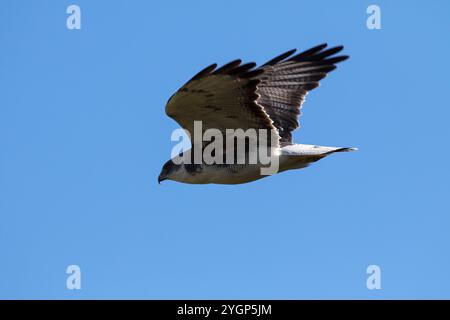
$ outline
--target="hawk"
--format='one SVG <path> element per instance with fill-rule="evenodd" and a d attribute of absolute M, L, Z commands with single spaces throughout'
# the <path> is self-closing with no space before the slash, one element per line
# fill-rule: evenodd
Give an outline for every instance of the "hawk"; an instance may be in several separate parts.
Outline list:
<path fill-rule="evenodd" d="M 219 184 L 237 184 L 250 182 L 268 176 L 261 171 L 264 166 L 261 162 L 249 162 L 249 156 L 262 148 L 261 144 L 251 150 L 247 137 L 237 139 L 245 139 L 244 161 L 237 162 L 227 161 L 212 163 L 201 160 L 196 162 L 192 161 L 196 150 L 205 151 L 212 142 L 204 141 L 195 144 L 192 136 L 195 132 L 195 122 L 201 122 L 201 135 L 211 128 L 228 137 L 230 129 L 246 131 L 251 130 L 263 130 L 270 131 L 270 138 L 261 139 L 269 154 L 278 163 L 277 172 L 303 168 L 333 153 L 352 151 L 357 148 L 319 146 L 292 143 L 292 131 L 299 127 L 298 117 L 307 93 L 319 86 L 319 81 L 336 68 L 336 64 L 348 59 L 348 55 L 336 55 L 343 50 L 343 46 L 327 48 L 327 44 L 322 44 L 297 54 L 295 49 L 283 53 L 258 67 L 252 62 L 243 64 L 239 58 L 217 69 L 217 64 L 212 64 L 199 72 L 176 92 L 168 101 L 166 107 L 166 114 L 177 122 L 190 136 L 192 148 L 166 162 L 158 178 L 158 183 L 167 179 L 185 183 L 198 184 L 214 183 Z M 237 154 L 237 144 L 233 143 L 231 149 L 227 146 L 222 153 L 223 159 L 232 152 Z M 234 154 L 230 159 L 237 160 Z"/>

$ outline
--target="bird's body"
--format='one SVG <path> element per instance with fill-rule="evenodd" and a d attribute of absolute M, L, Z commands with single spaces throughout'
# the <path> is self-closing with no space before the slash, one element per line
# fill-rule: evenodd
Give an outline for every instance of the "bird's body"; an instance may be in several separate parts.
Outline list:
<path fill-rule="evenodd" d="M 192 184 L 240 184 L 258 180 L 269 175 L 261 175 L 261 169 L 266 165 L 258 164 L 202 164 L 195 164 L 183 165 L 173 173 L 171 180 Z M 355 148 L 350 148 L 328 147 L 312 145 L 295 144 L 280 148 L 279 157 L 278 155 L 279 168 L 278 173 L 289 170 L 305 168 L 310 164 L 319 160 L 335 152 L 346 152 L 356 150 Z"/>
<path fill-rule="evenodd" d="M 190 135 L 193 147 L 182 156 L 175 157 L 164 164 L 158 182 L 167 179 L 185 183 L 198 184 L 214 183 L 219 184 L 237 184 L 251 182 L 267 176 L 267 167 L 277 167 L 273 173 L 302 168 L 335 152 L 351 151 L 355 148 L 326 147 L 292 143 L 292 131 L 298 127 L 298 117 L 307 92 L 317 87 L 326 74 L 336 68 L 335 64 L 347 59 L 349 56 L 333 56 L 344 47 L 336 47 L 325 50 L 326 43 L 295 55 L 293 49 L 256 68 L 254 63 L 241 64 L 240 60 L 233 61 L 218 69 L 215 64 L 208 67 L 198 73 L 170 98 L 166 107 L 166 113 L 180 124 Z M 217 161 L 212 163 L 202 157 L 194 163 L 193 155 L 197 150 L 204 151 L 212 148 L 221 135 L 227 140 L 230 136 L 229 130 L 246 133 L 231 136 L 237 143 L 230 148 L 223 148 L 223 156 L 230 155 L 244 156 L 245 161 Z M 251 156 L 265 154 L 269 156 L 271 163 L 260 161 L 254 162 L 250 161 Z M 266 139 L 259 137 L 252 140 L 252 132 L 266 132 Z M 203 139 L 209 132 L 209 139 L 196 141 L 198 132 Z M 243 150 L 238 148 L 239 142 L 246 146 Z M 198 122 L 203 126 L 198 130 L 196 126 Z M 211 155 L 216 155 L 218 149 L 214 149 Z M 214 140 L 210 137 L 213 131 Z"/>

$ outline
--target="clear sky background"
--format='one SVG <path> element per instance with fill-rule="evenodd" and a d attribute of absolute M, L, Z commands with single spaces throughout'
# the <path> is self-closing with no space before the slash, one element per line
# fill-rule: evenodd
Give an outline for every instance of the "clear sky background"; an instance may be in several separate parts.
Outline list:
<path fill-rule="evenodd" d="M 5 1 L 0 6 L 0 298 L 370 298 L 450 298 L 449 117 L 450 30 L 448 1 L 92 1 Z M 157 185 L 157 177 L 174 144 L 169 135 L 178 125 L 164 114 L 165 104 L 170 95 L 199 70 L 213 62 L 224 63 L 236 58 L 261 63 L 290 48 L 307 49 L 322 42 L 345 45 L 345 53 L 352 56 L 307 97 L 301 120 L 302 128 L 294 133 L 297 143 L 360 147 L 356 153 L 334 155 L 304 170 L 287 172 L 244 185 L 230 186 L 181 184 L 170 181 Z M 74 264 L 81 266 L 82 290 L 66 290 L 66 266 Z M 66 7 L 72 3 L 81 6 L 82 30 L 66 29 Z M 381 267 L 381 290 L 366 289 L 366 267 L 375 264 Z M 381 7 L 382 30 L 368 30 L 366 9 L 372 3 Z"/>

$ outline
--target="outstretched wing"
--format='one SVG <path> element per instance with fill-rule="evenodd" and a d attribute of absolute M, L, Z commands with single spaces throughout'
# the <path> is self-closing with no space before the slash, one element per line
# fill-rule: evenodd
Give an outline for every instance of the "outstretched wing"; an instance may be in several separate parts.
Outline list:
<path fill-rule="evenodd" d="M 261 105 L 257 101 L 257 86 L 260 82 L 258 77 L 265 71 L 261 69 L 254 69 L 255 63 L 241 64 L 241 60 L 235 60 L 216 70 L 216 63 L 201 71 L 190 80 L 171 97 L 166 106 L 166 113 L 180 124 L 192 136 L 194 132 L 194 121 L 201 121 L 203 131 L 210 129 L 217 129 L 225 133 L 225 129 L 258 129 L 277 130 L 272 121 Z M 278 136 L 276 146 L 278 148 Z"/>
<path fill-rule="evenodd" d="M 299 126 L 298 121 L 301 106 L 307 93 L 318 86 L 321 79 L 325 77 L 327 73 L 335 69 L 335 64 L 348 58 L 348 56 L 333 56 L 344 48 L 340 46 L 325 50 L 327 44 L 323 44 L 296 55 L 294 50 L 289 51 L 271 60 L 265 64 L 255 69 L 256 63 L 249 63 L 241 65 L 241 60 L 235 60 L 218 69 L 216 64 L 209 66 L 198 73 L 174 94 L 169 100 L 166 106 L 166 113 L 181 125 L 191 136 L 194 132 L 194 121 L 201 121 L 203 131 L 210 129 L 219 129 L 224 133 L 226 129 L 259 129 L 276 130 L 278 134 L 276 148 L 279 144 L 283 145 L 292 144 L 291 132 Z"/>
<path fill-rule="evenodd" d="M 258 86 L 257 92 L 259 95 L 257 102 L 261 105 L 273 121 L 274 126 L 277 127 L 280 137 L 280 145 L 287 145 L 292 143 L 292 131 L 299 127 L 298 118 L 300 114 L 300 110 L 306 95 L 309 91 L 319 86 L 319 81 L 325 77 L 328 73 L 336 68 L 335 64 L 348 59 L 348 55 L 334 56 L 343 49 L 342 45 L 325 50 L 328 44 L 323 44 L 293 56 L 295 49 L 287 52 L 271 60 L 262 66 L 264 72 L 260 77 L 261 82 Z"/>

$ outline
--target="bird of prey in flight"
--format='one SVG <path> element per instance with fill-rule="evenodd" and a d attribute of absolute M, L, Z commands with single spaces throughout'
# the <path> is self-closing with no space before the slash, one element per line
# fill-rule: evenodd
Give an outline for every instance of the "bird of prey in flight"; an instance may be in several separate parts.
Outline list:
<path fill-rule="evenodd" d="M 194 159 L 193 153 L 197 150 L 205 150 L 209 143 L 202 140 L 198 149 L 193 142 L 194 122 L 201 122 L 201 133 L 205 133 L 207 129 L 214 129 L 225 136 L 229 135 L 229 129 L 256 130 L 266 130 L 271 132 L 271 138 L 266 139 L 264 143 L 268 145 L 269 155 L 278 162 L 278 172 L 302 168 L 333 153 L 357 150 L 356 148 L 330 147 L 292 143 L 292 131 L 299 127 L 298 119 L 303 102 L 308 92 L 319 86 L 319 81 L 336 68 L 336 64 L 347 59 L 347 55 L 336 55 L 344 48 L 340 46 L 327 48 L 327 44 L 322 44 L 295 55 L 295 49 L 285 52 L 257 68 L 254 62 L 242 64 L 240 60 L 235 60 L 219 68 L 214 64 L 207 67 L 198 73 L 175 93 L 168 101 L 166 107 L 166 114 L 172 118 L 187 132 L 191 139 L 191 149 L 174 157 L 165 163 L 158 178 L 158 182 L 167 179 L 185 183 L 198 184 L 214 183 L 219 184 L 239 184 L 253 181 L 268 176 L 261 173 L 262 163 L 249 162 L 249 153 L 258 151 L 259 146 L 250 150 L 248 141 L 245 142 L 245 161 L 236 163 L 227 161 L 212 163 L 201 160 L 196 162 L 184 162 L 179 159 Z M 225 148 L 222 154 L 224 159 L 231 151 L 236 152 L 236 144 L 231 148 Z"/>

